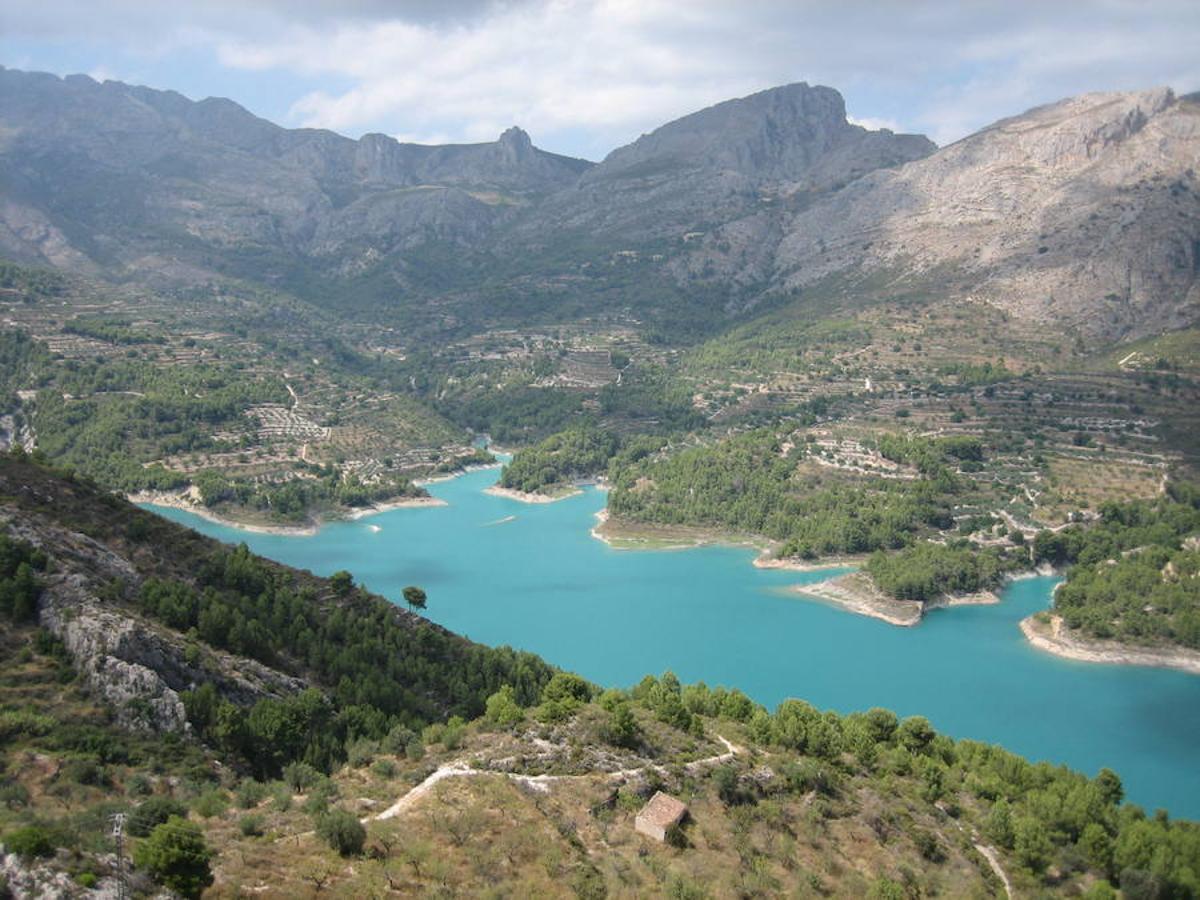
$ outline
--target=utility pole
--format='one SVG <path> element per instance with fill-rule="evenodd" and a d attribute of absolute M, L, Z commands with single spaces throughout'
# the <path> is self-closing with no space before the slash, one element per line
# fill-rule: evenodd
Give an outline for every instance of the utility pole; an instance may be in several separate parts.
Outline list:
<path fill-rule="evenodd" d="M 115 813 L 109 817 L 112 824 L 111 835 L 115 843 L 116 853 L 117 883 L 117 894 L 118 900 L 127 900 L 129 894 L 126 880 L 123 850 L 123 841 L 124 829 L 127 817 L 125 813 Z"/>

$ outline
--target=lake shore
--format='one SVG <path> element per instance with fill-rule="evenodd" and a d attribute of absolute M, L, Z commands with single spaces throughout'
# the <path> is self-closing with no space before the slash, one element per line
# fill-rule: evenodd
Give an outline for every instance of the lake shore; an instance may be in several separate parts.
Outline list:
<path fill-rule="evenodd" d="M 354 520 L 396 509 L 446 506 L 446 501 L 431 496 L 395 499 L 360 508 L 348 508 L 334 515 L 320 516 L 316 522 L 300 525 L 271 524 L 235 519 L 214 512 L 203 505 L 192 489 L 182 491 L 143 491 L 125 495 L 126 499 L 135 504 L 150 504 L 187 511 L 215 524 L 254 533 L 296 537 L 311 537 L 318 533 L 322 525 L 330 522 Z"/>
<path fill-rule="evenodd" d="M 765 538 L 727 533 L 691 526 L 667 526 L 615 520 L 610 516 L 608 509 L 604 508 L 595 514 L 598 523 L 591 529 L 591 536 L 615 549 L 675 550 L 711 545 L 749 547 L 759 550 L 761 556 L 770 553 L 774 545 Z M 837 563 L 831 563 L 823 566 L 815 564 L 814 569 L 829 568 Z M 598 484 L 598 489 L 608 489 Z"/>
<path fill-rule="evenodd" d="M 872 580 L 864 573 L 855 571 L 812 584 L 794 586 L 791 590 L 804 597 L 818 599 L 846 611 L 878 619 L 896 626 L 911 627 L 920 623 L 923 615 L 922 603 L 915 601 L 902 601 L 889 597 L 877 588 Z"/>
<path fill-rule="evenodd" d="M 523 503 L 538 504 L 552 503 L 583 493 L 579 488 L 571 488 L 560 493 L 552 494 L 531 493 L 502 487 L 496 484 L 484 489 L 484 493 L 494 496 L 515 500 Z"/>
<path fill-rule="evenodd" d="M 811 560 L 804 560 L 797 558 L 780 558 L 773 556 L 771 549 L 762 551 L 752 564 L 757 568 L 804 572 L 820 571 L 834 567 L 859 567 L 865 564 L 867 557 L 863 555 L 854 555 L 821 557 Z"/>
<path fill-rule="evenodd" d="M 900 627 L 912 627 L 919 624 L 927 612 L 934 609 L 974 605 L 992 605 L 1001 602 L 995 591 L 987 590 L 962 594 L 947 594 L 927 602 L 899 600 L 882 592 L 866 572 L 856 571 L 813 584 L 799 585 L 793 588 L 794 592 L 830 603 L 850 612 L 875 618 Z"/>
<path fill-rule="evenodd" d="M 472 464 L 455 471 L 442 473 L 413 480 L 413 484 L 418 487 L 423 487 L 433 484 L 449 481 L 473 472 L 502 468 L 505 463 L 498 461 L 493 463 L 481 464 Z"/>
<path fill-rule="evenodd" d="M 1064 658 L 1081 661 L 1121 665 L 1145 666 L 1175 669 L 1200 676 L 1200 651 L 1183 648 L 1162 648 L 1133 646 L 1114 641 L 1090 638 L 1071 633 L 1060 616 L 1051 615 L 1045 620 L 1039 619 L 1040 613 L 1021 620 L 1020 627 L 1027 641 L 1035 648 Z"/>

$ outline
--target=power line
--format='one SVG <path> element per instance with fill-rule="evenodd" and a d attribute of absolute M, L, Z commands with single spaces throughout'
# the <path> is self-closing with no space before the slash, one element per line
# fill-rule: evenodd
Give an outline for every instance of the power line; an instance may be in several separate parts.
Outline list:
<path fill-rule="evenodd" d="M 129 895 L 124 862 L 124 831 L 127 817 L 126 813 L 115 813 L 110 816 L 112 827 L 111 835 L 115 843 L 116 851 L 117 885 L 117 894 L 118 900 L 127 900 Z"/>

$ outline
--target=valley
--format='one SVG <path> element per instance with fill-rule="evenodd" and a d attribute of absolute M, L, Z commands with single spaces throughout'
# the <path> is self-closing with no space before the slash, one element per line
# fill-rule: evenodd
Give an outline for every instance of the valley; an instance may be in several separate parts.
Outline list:
<path fill-rule="evenodd" d="M 579 667 L 631 687 L 605 690 L 523 653 L 471 644 L 357 586 L 344 572 L 325 578 L 287 568 L 161 520 L 76 479 L 7 457 L 0 461 L 1 514 L 45 559 L 4 538 L 4 566 L 15 552 L 34 560 L 43 626 L 37 629 L 8 606 L 0 630 L 6 777 L 0 819 L 7 884 L 29 893 L 114 888 L 118 876 L 105 834 L 106 816 L 127 810 L 138 867 L 130 877 L 134 890 L 149 891 L 155 878 L 185 893 L 360 896 L 370 892 L 470 892 L 487 887 L 558 894 L 796 891 L 845 897 L 896 890 L 1073 895 L 1113 877 L 1128 885 L 1157 852 L 1156 878 L 1186 886 L 1197 826 L 1161 813 L 1151 817 L 1124 797 L 1188 794 L 1193 742 L 1184 710 L 1200 682 L 1183 673 L 1066 664 L 1026 648 L 1014 619 L 1045 603 L 1048 578 L 996 606 L 940 612 L 914 632 L 770 592 L 730 590 L 735 572 L 785 584 L 795 576 L 753 569 L 746 554 L 725 550 L 632 554 L 611 551 L 560 517 L 586 518 L 595 494 L 535 508 L 480 493 L 490 472 L 439 483 L 449 507 L 398 511 L 324 529 L 340 545 L 324 550 L 310 538 L 251 534 L 250 541 L 280 557 L 284 546 L 320 571 L 352 559 L 369 523 L 409 558 L 374 552 L 361 562 L 368 584 L 391 595 L 400 576 L 422 575 L 435 619 L 497 642 L 498 625 L 563 652 L 562 635 L 576 633 Z M 536 585 L 578 570 L 562 550 L 576 544 L 606 553 L 618 567 L 704 567 L 715 585 L 710 600 L 676 577 L 688 615 L 669 610 L 661 626 L 648 599 L 593 565 L 599 592 L 570 602 Z M 502 538 L 472 551 L 503 610 L 448 565 L 438 574 L 425 554 L 446 543 L 425 518 L 458 514 L 477 520 L 519 506 L 514 522 L 477 532 L 534 525 L 530 550 L 562 571 L 492 564 L 522 545 Z M 703 621 L 725 630 L 724 652 L 738 653 L 741 628 L 757 619 L 743 658 L 757 659 L 758 682 L 739 669 L 752 694 L 663 675 L 627 677 L 648 658 L 724 680 L 715 658 L 686 661 L 676 649 L 716 646 L 681 631 Z M 1095 775 L 1021 757 L 977 740 L 955 740 L 908 707 L 929 708 L 978 735 L 1003 722 L 1021 726 L 1003 740 L 1068 753 Z M 632 826 L 646 798 L 659 789 L 684 799 L 690 818 L 666 844 L 648 843 Z M 137 848 L 170 833 L 194 835 L 204 852 L 201 867 L 156 870 Z M 188 632 L 188 595 L 203 588 L 206 604 L 235 610 L 242 624 L 223 634 L 206 612 Z M 365 663 L 344 648 L 375 654 L 381 642 L 404 648 L 376 678 L 338 676 Z M 1099 725 L 1154 698 L 1173 698 L 1153 724 L 1113 729 Z M 817 705 L 785 698 L 770 713 L 753 698 L 778 697 L 784 683 L 801 684 Z M 807 670 L 784 678 L 763 652 L 772 642 Z M 900 698 L 901 716 L 876 708 L 844 713 L 864 696 Z M 588 634 L 561 629 L 554 608 L 592 621 Z M 299 618 L 277 634 L 255 627 L 289 613 Z M 1013 665 L 1032 667 L 1026 691 L 1014 690 Z M 1092 760 L 1122 758 L 1125 781 Z M 874 650 L 848 661 L 843 650 L 867 639 Z M 917 638 L 934 642 L 923 654 L 896 643 Z M 506 571 L 524 584 L 496 589 L 496 576 Z M 1122 748 L 1097 743 L 1103 734 L 1121 734 Z M 607 607 L 608 616 L 577 608 L 582 600 Z M 958 674 L 931 678 L 929 664 Z M 1008 636 L 996 642 L 998 616 Z"/>
<path fill-rule="evenodd" d="M 1200 896 L 1200 792 L 1195 766 L 1200 632 L 1200 96 L 1160 88 L 1069 97 L 998 121 L 948 145 L 851 121 L 838 90 L 796 82 L 724 101 L 663 124 L 596 162 L 543 151 L 517 126 L 484 143 L 432 145 L 276 125 L 225 99 L 0 67 L 0 803 L 0 893 L 70 897 L 121 878 L 102 828 L 111 814 L 146 818 L 133 842 L 137 893 L 168 886 L 185 896 L 429 895 L 564 896 Z M 639 810 L 659 789 L 683 800 L 691 815 L 659 846 L 634 828 Z M 175 840 L 196 851 L 195 882 L 155 864 Z"/>

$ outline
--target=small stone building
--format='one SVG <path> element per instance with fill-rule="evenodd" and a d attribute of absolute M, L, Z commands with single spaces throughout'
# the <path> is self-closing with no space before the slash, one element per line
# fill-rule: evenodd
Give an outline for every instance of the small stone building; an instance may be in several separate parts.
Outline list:
<path fill-rule="evenodd" d="M 659 841 L 665 841 L 669 829 L 680 824 L 688 814 L 688 808 L 683 802 L 658 790 L 635 818 L 635 831 Z"/>

